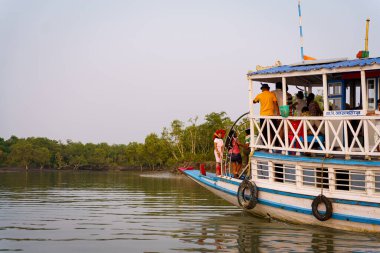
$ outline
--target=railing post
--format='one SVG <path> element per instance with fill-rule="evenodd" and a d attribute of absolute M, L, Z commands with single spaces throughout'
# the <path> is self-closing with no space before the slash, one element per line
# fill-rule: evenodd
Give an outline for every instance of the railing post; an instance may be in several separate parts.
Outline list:
<path fill-rule="evenodd" d="M 326 152 L 325 156 L 328 156 L 330 149 L 330 135 L 329 120 L 327 118 L 323 117 L 324 118 L 325 130 L 325 144 Z"/>
<path fill-rule="evenodd" d="M 268 161 L 268 178 L 269 182 L 274 182 L 274 163 L 270 161 Z"/>
<path fill-rule="evenodd" d="M 348 152 L 349 151 L 348 138 L 348 128 L 347 124 L 348 124 L 347 120 L 343 120 L 344 132 L 344 147 L 345 159 L 350 159 L 350 156 Z"/>
<path fill-rule="evenodd" d="M 329 186 L 329 192 L 333 193 L 335 191 L 336 187 L 336 180 L 335 173 L 334 169 L 329 167 L 328 170 Z"/>
<path fill-rule="evenodd" d="M 285 154 L 288 155 L 289 151 L 288 153 L 289 145 L 289 140 L 288 129 L 289 131 L 288 126 L 288 119 L 284 118 L 283 120 L 284 124 L 283 123 L 284 130 L 285 146 L 285 150 L 286 150 Z M 282 153 L 284 153 L 283 151 Z"/>
<path fill-rule="evenodd" d="M 366 192 L 369 196 L 375 193 L 375 173 L 371 170 L 367 170 L 366 173 L 365 177 L 367 178 L 365 180 L 366 184 Z"/>
<path fill-rule="evenodd" d="M 369 143 L 368 126 L 368 120 L 364 119 L 363 119 L 364 135 L 364 147 L 365 155 L 365 159 L 370 159 L 369 154 Z"/>
<path fill-rule="evenodd" d="M 302 176 L 302 167 L 300 165 L 296 165 L 296 186 L 297 188 L 301 188 L 303 184 L 302 181 L 303 183 Z"/>
<path fill-rule="evenodd" d="M 251 172 L 252 178 L 253 180 L 257 180 L 257 175 L 258 175 L 257 171 L 258 167 L 257 165 L 257 161 L 256 159 L 252 161 L 251 162 Z"/>
<path fill-rule="evenodd" d="M 304 119 L 302 120 L 303 126 L 303 135 L 304 147 L 306 153 L 308 149 L 307 133 L 308 124 L 306 123 L 310 120 L 306 119 Z"/>
<path fill-rule="evenodd" d="M 272 127 L 270 123 L 271 121 L 271 119 L 266 118 L 264 122 L 265 125 L 266 123 L 266 131 L 267 129 L 266 137 L 267 143 L 267 147 L 269 151 L 269 153 L 273 153 L 271 142 L 272 142 L 271 137 L 271 133 L 270 135 L 271 130 L 271 126 Z"/>

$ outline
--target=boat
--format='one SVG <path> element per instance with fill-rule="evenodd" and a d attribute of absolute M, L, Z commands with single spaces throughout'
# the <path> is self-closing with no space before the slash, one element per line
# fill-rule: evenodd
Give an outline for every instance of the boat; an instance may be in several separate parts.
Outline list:
<path fill-rule="evenodd" d="M 339 59 L 303 61 L 299 63 L 262 68 L 247 74 L 250 101 L 249 112 L 244 115 L 230 128 L 242 136 L 245 128 L 249 127 L 251 133 L 249 161 L 239 178 L 234 178 L 231 172 L 231 167 L 227 150 L 224 155 L 221 176 L 209 171 L 205 172 L 194 168 L 179 168 L 183 173 L 190 178 L 220 197 L 254 215 L 299 224 L 306 224 L 351 231 L 370 232 L 380 232 L 380 153 L 378 148 L 380 144 L 380 115 L 372 115 L 377 108 L 377 101 L 380 97 L 380 57 L 373 58 Z M 277 82 L 282 82 L 283 101 L 287 100 L 286 85 L 293 89 L 299 89 L 306 93 L 319 92 L 323 102 L 323 116 L 298 116 L 286 115 L 286 109 L 281 116 L 260 116 L 259 111 L 252 103 L 254 97 L 253 88 L 261 83 L 273 84 Z"/>

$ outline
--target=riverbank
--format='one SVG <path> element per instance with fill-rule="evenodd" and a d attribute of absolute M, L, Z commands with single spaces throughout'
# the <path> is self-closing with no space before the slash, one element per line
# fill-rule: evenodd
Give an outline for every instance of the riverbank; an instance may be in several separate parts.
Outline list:
<path fill-rule="evenodd" d="M 173 174 L 178 174 L 178 168 L 185 167 L 191 167 L 197 169 L 199 168 L 201 164 L 205 164 L 206 171 L 215 171 L 215 162 L 208 161 L 203 163 L 199 162 L 187 162 L 181 163 L 168 167 L 156 167 L 155 169 L 139 166 L 118 166 L 112 167 L 102 166 L 104 167 L 98 166 L 83 166 L 75 168 L 67 166 L 59 169 L 57 168 L 44 168 L 46 167 L 40 168 L 32 167 L 27 169 L 20 167 L 4 167 L 0 168 L 0 172 L 11 172 L 34 171 L 66 171 L 95 171 L 93 172 L 100 171 L 129 171 L 153 173 L 158 172 L 156 173 L 163 172 L 169 172 Z"/>

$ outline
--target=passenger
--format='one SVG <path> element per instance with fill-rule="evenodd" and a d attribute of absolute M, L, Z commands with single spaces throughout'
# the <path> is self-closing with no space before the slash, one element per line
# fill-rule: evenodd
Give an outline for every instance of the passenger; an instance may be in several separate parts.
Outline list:
<path fill-rule="evenodd" d="M 295 116 L 301 116 L 302 114 L 302 109 L 308 105 L 304 99 L 304 93 L 301 91 L 297 91 L 299 92 L 295 95 L 296 97 L 296 101 L 293 105 L 293 107 L 295 111 Z"/>
<path fill-rule="evenodd" d="M 323 114 L 322 110 L 320 108 L 319 104 L 314 100 L 315 96 L 313 93 L 310 93 L 307 98 L 307 105 L 311 116 L 322 116 Z"/>
<path fill-rule="evenodd" d="M 260 101 L 260 116 L 270 116 L 279 115 L 279 109 L 277 101 L 277 99 L 274 93 L 270 92 L 270 88 L 268 84 L 264 83 L 261 87 L 262 93 L 258 94 L 253 101 L 253 103 L 259 103 Z M 271 129 L 269 139 L 267 139 L 267 128 L 268 124 L 267 123 L 263 129 L 262 127 L 263 125 L 265 120 L 264 118 L 260 118 L 260 127 L 261 127 L 263 131 L 262 132 L 264 137 L 268 144 L 269 145 L 271 137 L 270 136 L 273 136 L 273 132 L 272 128 L 269 129 Z"/>
<path fill-rule="evenodd" d="M 224 145 L 223 140 L 226 131 L 222 129 L 220 129 L 216 131 L 213 136 L 214 142 L 214 153 L 216 161 L 216 175 L 221 175 L 221 164 L 223 156 L 223 149 Z"/>
<path fill-rule="evenodd" d="M 248 165 L 249 160 L 250 148 L 250 138 L 251 140 L 250 134 L 250 130 L 249 128 L 245 130 L 246 136 L 245 135 L 245 140 L 243 152 L 244 156 L 244 164 L 247 165 Z"/>
<path fill-rule="evenodd" d="M 226 144 L 229 151 L 228 152 L 229 154 L 232 167 L 232 171 L 234 178 L 238 178 L 242 164 L 242 159 L 239 146 L 241 146 L 241 145 L 237 139 L 236 131 L 232 130 L 231 130 L 228 137 L 227 138 Z"/>
<path fill-rule="evenodd" d="M 283 100 L 282 83 L 283 82 L 276 82 L 276 89 L 271 93 L 274 93 L 276 97 L 278 104 L 278 106 L 280 106 L 284 105 Z M 287 100 L 286 102 L 290 109 L 292 108 L 292 96 L 288 91 L 288 86 L 286 85 L 286 93 Z M 280 115 L 279 110 L 277 111 L 275 111 L 275 115 Z M 291 110 L 289 111 L 289 115 L 292 115 Z"/>
<path fill-rule="evenodd" d="M 302 108 L 301 115 L 302 116 L 310 116 L 310 114 L 309 110 L 307 106 L 305 106 Z"/>
<path fill-rule="evenodd" d="M 279 107 L 285 105 L 283 100 L 282 83 L 283 82 L 276 82 L 276 90 L 275 90 L 271 93 L 274 93 L 277 99 Z M 290 106 L 289 107 L 289 116 L 291 116 L 293 115 L 292 110 L 292 96 L 289 92 L 288 94 L 288 87 L 286 84 L 286 105 Z M 282 127 L 279 131 L 279 135 L 282 140 L 284 139 L 284 128 Z M 276 129 L 281 123 L 281 119 L 276 121 Z M 275 146 L 280 146 L 280 141 L 278 140 L 275 141 Z M 280 113 L 279 111 L 275 111 L 275 115 L 280 115 Z"/>

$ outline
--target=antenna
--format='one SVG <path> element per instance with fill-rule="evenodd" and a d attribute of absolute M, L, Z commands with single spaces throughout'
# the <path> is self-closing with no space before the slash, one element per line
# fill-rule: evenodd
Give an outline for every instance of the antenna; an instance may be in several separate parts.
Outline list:
<path fill-rule="evenodd" d="M 366 30 L 365 45 L 365 51 L 368 51 L 368 40 L 369 28 L 369 24 L 370 20 L 371 19 L 367 18 L 366 23 Z"/>
<path fill-rule="evenodd" d="M 371 19 L 367 18 L 366 22 L 366 26 L 365 43 L 365 49 L 358 52 L 356 56 L 356 57 L 360 59 L 361 58 L 369 58 L 368 42 L 369 28 L 369 24 L 370 20 Z"/>

